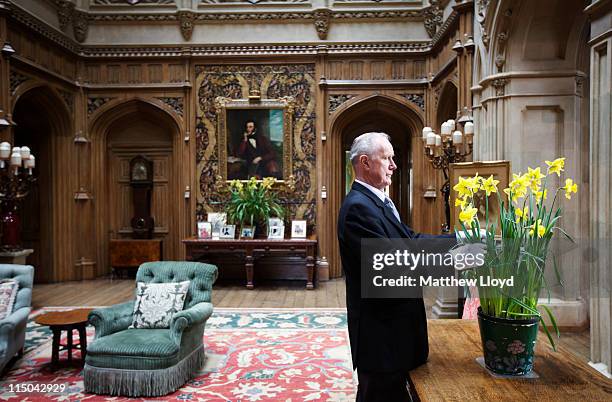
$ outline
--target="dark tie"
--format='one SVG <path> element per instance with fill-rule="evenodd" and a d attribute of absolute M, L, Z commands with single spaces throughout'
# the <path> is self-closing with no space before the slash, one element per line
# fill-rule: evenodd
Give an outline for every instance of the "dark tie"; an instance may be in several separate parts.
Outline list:
<path fill-rule="evenodd" d="M 386 197 L 384 202 L 385 206 L 391 210 L 398 221 L 399 222 L 401 223 L 401 219 L 399 214 L 394 204 L 390 198 Z"/>

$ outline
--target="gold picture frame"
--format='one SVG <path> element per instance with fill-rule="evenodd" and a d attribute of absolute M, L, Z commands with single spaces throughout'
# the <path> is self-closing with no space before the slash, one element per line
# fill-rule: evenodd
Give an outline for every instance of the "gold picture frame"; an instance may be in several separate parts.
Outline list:
<path fill-rule="evenodd" d="M 471 162 L 451 163 L 449 167 L 450 197 L 451 221 L 451 231 L 455 228 L 461 228 L 459 217 L 460 207 L 455 206 L 456 192 L 453 188 L 458 182 L 460 177 L 472 177 L 477 174 L 482 177 L 487 178 L 493 174 L 494 180 L 499 180 L 497 187 L 500 195 L 505 202 L 507 202 L 507 196 L 502 190 L 509 186 L 511 169 L 510 161 L 501 161 Z M 489 224 L 496 222 L 497 229 L 496 234 L 501 235 L 499 220 L 500 213 L 498 200 L 496 194 L 491 194 L 488 201 L 489 207 Z M 474 201 L 478 210 L 477 215 L 481 225 L 481 229 L 485 227 L 485 205 L 486 205 L 484 192 L 480 192 L 479 197 L 475 197 Z"/>
<path fill-rule="evenodd" d="M 248 99 L 231 99 L 223 97 L 217 97 L 215 103 L 217 118 L 217 137 L 219 153 L 219 174 L 224 181 L 235 179 L 246 180 L 255 175 L 258 179 L 268 176 L 275 177 L 278 181 L 283 182 L 290 179 L 292 172 L 293 117 L 295 105 L 294 97 L 285 97 L 277 99 L 262 99 L 255 102 Z M 267 161 L 254 171 L 252 167 L 255 163 L 250 163 L 240 155 L 237 149 L 244 138 L 245 126 L 249 121 L 255 121 L 256 126 L 265 126 L 264 130 L 256 132 L 258 137 L 265 137 L 268 147 L 277 154 L 274 159 Z M 228 173 L 228 164 L 230 168 Z"/>

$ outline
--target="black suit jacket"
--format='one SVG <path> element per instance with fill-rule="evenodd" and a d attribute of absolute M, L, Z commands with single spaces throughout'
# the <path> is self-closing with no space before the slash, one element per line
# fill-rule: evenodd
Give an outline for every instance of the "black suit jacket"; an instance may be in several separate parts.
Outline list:
<path fill-rule="evenodd" d="M 338 222 L 338 239 L 343 269 L 345 276 L 349 335 L 354 368 L 360 368 L 365 371 L 387 372 L 412 369 L 426 362 L 428 355 L 428 340 L 426 314 L 422 298 L 402 299 L 361 299 L 361 238 L 421 238 L 438 236 L 417 234 L 403 223 L 397 221 L 392 212 L 378 197 L 364 186 L 355 182 L 341 207 Z"/>

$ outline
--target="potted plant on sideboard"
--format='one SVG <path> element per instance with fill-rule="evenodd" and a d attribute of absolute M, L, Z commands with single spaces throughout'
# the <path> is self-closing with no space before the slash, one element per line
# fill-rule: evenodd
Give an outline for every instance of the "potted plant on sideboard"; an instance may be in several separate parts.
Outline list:
<path fill-rule="evenodd" d="M 501 197 L 497 188 L 498 181 L 490 177 L 486 179 L 477 175 L 469 178 L 461 178 L 453 188 L 457 193 L 456 205 L 461 209 L 459 217 L 461 229 L 466 235 L 466 243 L 481 243 L 481 226 L 474 203 L 475 194 L 485 192 L 485 247 L 484 264 L 462 271 L 467 278 L 476 278 L 479 299 L 478 318 L 486 368 L 496 373 L 506 375 L 526 375 L 533 369 L 535 344 L 540 322 L 552 346 L 556 351 L 554 340 L 538 307 L 546 313 L 557 336 L 559 332 L 554 315 L 547 306 L 538 303 L 542 290 L 551 291 L 545 279 L 546 267 L 552 265 L 561 283 L 554 256 L 547 261 L 548 254 L 552 239 L 559 234 L 572 239 L 559 225 L 562 209 L 556 205 L 561 192 L 568 200 L 577 190 L 577 186 L 570 177 L 565 179 L 565 185 L 557 188 L 550 204 L 548 200 L 547 180 L 555 174 L 560 177 L 564 169 L 565 158 L 559 158 L 553 161 L 546 161 L 546 174 L 542 174 L 541 167 L 529 168 L 526 174 L 514 174 L 508 188 L 503 190 L 508 200 Z M 499 217 L 490 221 L 488 198 L 495 192 L 499 206 Z M 513 286 L 506 288 L 482 285 L 493 280 L 506 280 L 513 277 Z"/>

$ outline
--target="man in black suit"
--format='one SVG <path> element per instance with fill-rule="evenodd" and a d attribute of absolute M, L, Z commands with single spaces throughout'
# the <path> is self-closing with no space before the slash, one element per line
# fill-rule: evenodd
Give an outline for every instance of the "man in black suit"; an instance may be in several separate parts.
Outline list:
<path fill-rule="evenodd" d="M 385 196 L 383 189 L 391 184 L 391 177 L 397 167 L 393 159 L 395 153 L 386 133 L 367 133 L 355 138 L 351 148 L 351 159 L 356 179 L 340 210 L 338 222 L 338 237 L 341 257 L 346 284 L 348 323 L 353 365 L 357 369 L 359 382 L 357 401 L 403 402 L 411 400 L 407 387 L 408 371 L 426 362 L 428 355 L 428 342 L 426 314 L 422 298 L 400 299 L 361 299 L 361 238 L 403 238 L 434 237 L 415 233 L 400 221 L 400 217 L 391 200 Z"/>

